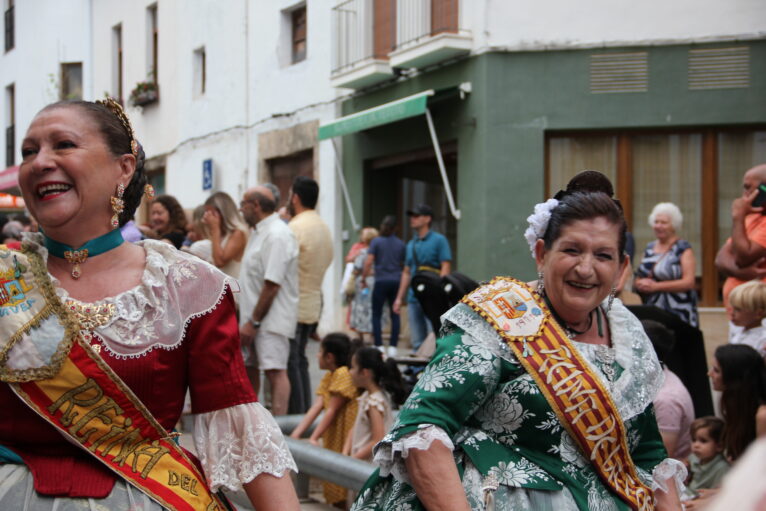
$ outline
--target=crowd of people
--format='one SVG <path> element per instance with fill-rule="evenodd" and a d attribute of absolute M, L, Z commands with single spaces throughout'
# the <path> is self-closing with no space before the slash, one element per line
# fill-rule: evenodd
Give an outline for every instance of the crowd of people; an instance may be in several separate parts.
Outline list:
<path fill-rule="evenodd" d="M 174 196 L 153 194 L 145 172 L 143 150 L 120 104 L 110 100 L 54 102 L 36 115 L 23 140 L 19 182 L 31 217 L 12 218 L 2 226 L 1 270 L 10 280 L 0 332 L 0 404 L 7 413 L 0 423 L 0 508 L 56 509 L 82 502 L 109 509 L 161 509 L 191 502 L 190 508 L 226 509 L 220 489 L 244 489 L 256 509 L 299 509 L 289 473 L 297 468 L 273 415 L 303 414 L 291 437 L 309 442 L 379 466 L 358 495 L 327 482 L 325 502 L 344 509 L 659 509 L 701 509 L 726 493 L 726 474 L 766 432 L 766 231 L 761 226 L 762 208 L 753 206 L 759 182 L 766 181 L 766 165 L 746 172 L 744 194 L 732 204 L 733 234 L 718 253 L 717 265 L 728 277 L 723 294 L 731 319 L 729 343 L 716 348 L 709 372 L 711 388 L 720 393 L 720 417 L 697 415 L 688 388 L 666 363 L 681 339 L 663 322 L 637 319 L 615 295 L 630 270 L 627 224 L 609 179 L 594 170 L 580 173 L 557 195 L 536 207 L 525 236 L 539 274 L 534 282 L 499 276 L 475 289 L 443 315 L 435 354 L 411 391 L 406 390 L 397 363 L 401 308 L 406 307 L 413 351 L 433 329 L 410 284 L 427 275 L 443 277 L 452 272 L 452 256 L 446 237 L 432 229 L 434 210 L 422 203 L 406 211 L 414 237 L 405 244 L 396 234 L 397 218 L 386 215 L 379 228 L 365 227 L 348 255 L 349 326 L 357 338 L 338 332 L 318 336 L 323 278 L 334 257 L 332 233 L 316 211 L 320 186 L 310 177 L 296 177 L 283 203 L 279 187 L 267 182 L 246 190 L 238 202 L 224 192 L 215 192 L 188 217 Z M 647 245 L 633 285 L 644 301 L 698 329 L 694 252 L 680 236 L 683 217 L 675 204 L 659 203 L 648 218 L 657 239 Z M 193 436 L 198 463 L 173 440 L 184 407 L 195 415 Z M 313 393 L 306 350 L 310 338 L 320 340 L 316 365 L 326 372 Z M 149 225 L 140 225 L 133 217 L 144 196 L 148 197 Z M 257 402 L 263 374 L 268 382 L 268 409 Z M 388 347 L 383 343 L 384 308 L 389 312 Z"/>

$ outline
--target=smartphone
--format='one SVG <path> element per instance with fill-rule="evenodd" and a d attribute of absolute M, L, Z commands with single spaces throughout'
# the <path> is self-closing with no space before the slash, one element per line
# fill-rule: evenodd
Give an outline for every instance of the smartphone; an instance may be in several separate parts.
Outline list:
<path fill-rule="evenodd" d="M 758 185 L 758 192 L 755 198 L 753 199 L 752 204 L 753 207 L 765 207 L 761 214 L 766 214 L 766 183 L 762 183 Z"/>

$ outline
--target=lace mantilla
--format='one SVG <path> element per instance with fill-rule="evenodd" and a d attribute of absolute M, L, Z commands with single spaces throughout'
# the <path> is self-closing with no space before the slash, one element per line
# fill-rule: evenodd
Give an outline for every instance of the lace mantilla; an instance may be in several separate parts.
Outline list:
<path fill-rule="evenodd" d="M 213 266 L 189 254 L 177 250 L 169 244 L 153 240 L 136 243 L 146 250 L 146 266 L 139 285 L 124 292 L 85 306 L 113 308 L 114 312 L 107 323 L 92 330 L 104 341 L 106 350 L 118 358 L 131 358 L 141 356 L 156 348 L 173 349 L 178 347 L 184 338 L 187 326 L 193 319 L 204 315 L 215 309 L 223 298 L 227 287 L 239 290 L 236 282 Z M 71 298 L 55 277 L 51 276 L 57 294 L 64 302 L 81 303 Z M 37 244 L 37 250 L 46 262 L 49 252 L 41 245 L 42 235 L 34 234 L 25 239 Z"/>
<path fill-rule="evenodd" d="M 264 472 L 281 478 L 288 470 L 298 472 L 297 468 L 279 428 L 271 415 L 258 403 L 247 403 L 224 409 L 197 415 L 194 422 L 194 432 L 193 437 L 197 453 L 213 492 L 223 487 L 233 491 L 241 489 L 243 484 L 251 481 Z"/>
<path fill-rule="evenodd" d="M 595 345 L 573 341 L 595 374 L 599 376 L 605 386 L 609 390 L 623 420 L 627 421 L 641 413 L 652 403 L 664 380 L 662 369 L 657 359 L 650 342 L 639 321 L 622 303 L 619 299 L 615 299 L 611 309 L 607 316 L 612 334 L 614 359 L 623 369 L 622 374 L 614 381 L 610 381 L 604 370 L 604 364 L 599 363 L 599 348 Z M 442 320 L 447 321 L 459 327 L 475 340 L 479 340 L 497 356 L 516 363 L 514 354 L 487 321 L 483 319 L 468 306 L 464 304 L 458 304 L 442 316 Z"/>
<path fill-rule="evenodd" d="M 409 476 L 404 461 L 408 456 L 410 449 L 428 450 L 434 441 L 441 441 L 450 451 L 454 451 L 454 445 L 445 431 L 436 425 L 423 425 L 417 430 L 397 440 L 393 441 L 387 436 L 376 446 L 374 456 L 374 463 L 380 466 L 380 476 L 385 477 L 391 474 L 398 481 L 410 484 Z"/>
<path fill-rule="evenodd" d="M 679 496 L 682 494 L 685 488 L 684 481 L 687 476 L 687 471 L 686 467 L 681 461 L 671 458 L 667 458 L 655 467 L 652 473 L 652 480 L 650 485 L 653 492 L 658 489 L 668 492 L 668 480 L 674 479 Z"/>

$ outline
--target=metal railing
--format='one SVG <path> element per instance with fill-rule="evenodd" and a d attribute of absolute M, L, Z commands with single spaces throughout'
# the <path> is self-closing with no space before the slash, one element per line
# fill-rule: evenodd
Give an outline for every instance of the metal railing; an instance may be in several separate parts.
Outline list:
<path fill-rule="evenodd" d="M 370 463 L 339 454 L 334 451 L 312 445 L 306 441 L 293 439 L 286 436 L 287 444 L 298 467 L 299 472 L 296 487 L 299 497 L 305 497 L 308 493 L 308 476 L 313 477 L 357 491 L 362 487 L 376 467 Z M 287 415 L 274 417 L 283 434 L 288 435 L 303 420 L 303 415 Z"/>
<path fill-rule="evenodd" d="M 6 148 L 6 167 L 14 166 L 15 162 L 15 125 L 11 125 L 6 128 Z"/>
<path fill-rule="evenodd" d="M 396 28 L 396 50 L 413 44 L 424 38 L 430 37 L 442 33 L 460 33 L 464 31 L 459 28 L 459 18 L 460 4 L 459 0 L 396 0 L 397 23 Z"/>
<path fill-rule="evenodd" d="M 6 52 L 10 50 L 14 47 L 14 5 L 5 10 L 4 16 L 5 38 L 5 50 Z"/>
<path fill-rule="evenodd" d="M 332 72 L 336 73 L 351 67 L 356 63 L 363 61 L 372 57 L 373 53 L 374 0 L 347 0 L 340 3 L 333 8 L 334 44 Z"/>

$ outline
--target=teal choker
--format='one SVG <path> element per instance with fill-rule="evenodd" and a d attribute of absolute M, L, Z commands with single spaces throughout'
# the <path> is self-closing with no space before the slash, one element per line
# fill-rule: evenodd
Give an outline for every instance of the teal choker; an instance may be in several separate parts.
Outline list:
<path fill-rule="evenodd" d="M 76 249 L 70 246 L 52 239 L 43 232 L 45 244 L 45 246 L 50 253 L 57 257 L 66 259 L 70 263 L 74 265 L 71 274 L 74 279 L 78 279 L 81 275 L 80 263 L 84 263 L 89 256 L 96 256 L 102 254 L 120 246 L 124 241 L 120 228 L 118 228 L 94 239 L 90 240 L 80 247 Z"/>

